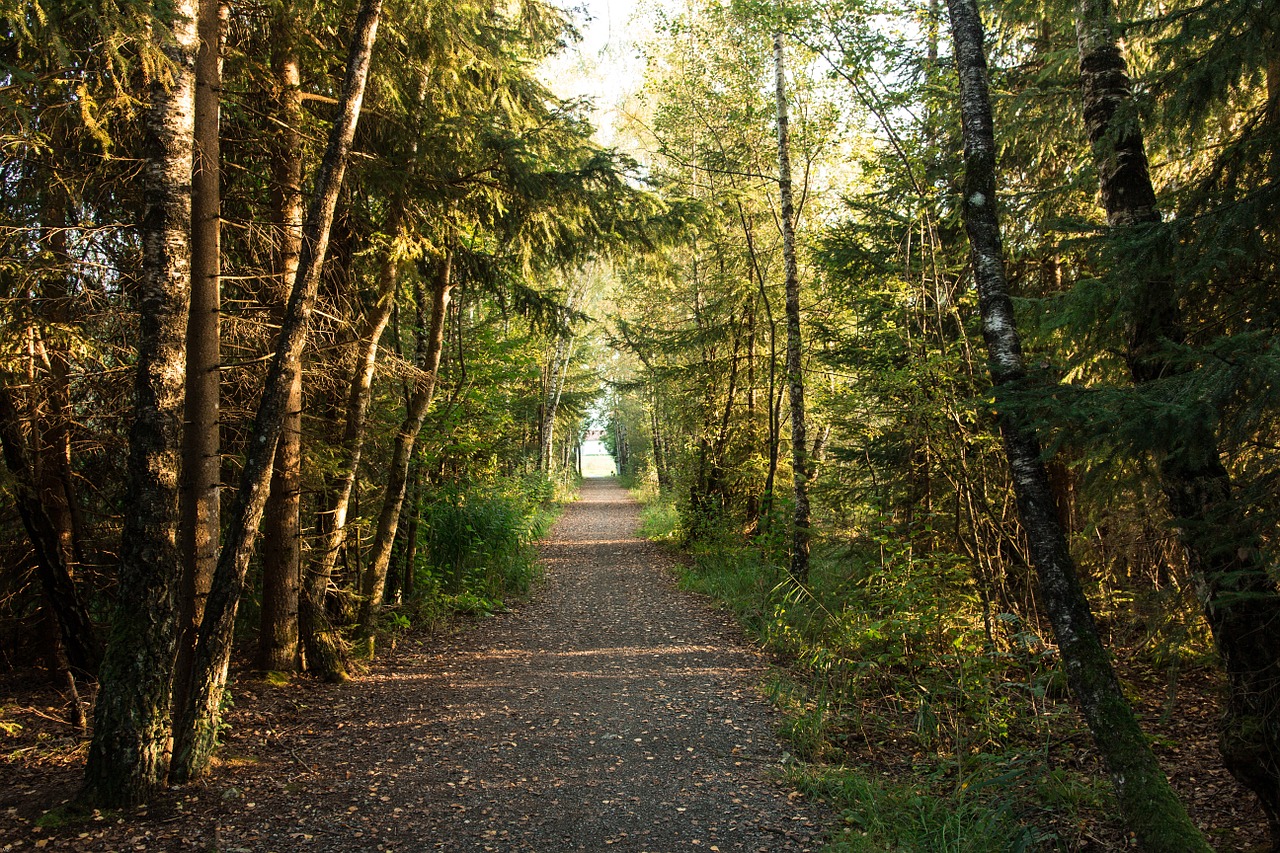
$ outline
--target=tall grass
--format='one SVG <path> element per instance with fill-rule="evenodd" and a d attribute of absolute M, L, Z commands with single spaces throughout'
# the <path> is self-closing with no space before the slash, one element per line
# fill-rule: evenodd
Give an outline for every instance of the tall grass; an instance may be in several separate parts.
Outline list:
<path fill-rule="evenodd" d="M 415 602 L 418 612 L 485 614 L 503 610 L 509 597 L 526 595 L 539 573 L 535 544 L 546 533 L 555 517 L 556 484 L 538 474 L 521 478 L 441 488 L 425 496 L 420 506 L 418 561 L 415 567 Z"/>

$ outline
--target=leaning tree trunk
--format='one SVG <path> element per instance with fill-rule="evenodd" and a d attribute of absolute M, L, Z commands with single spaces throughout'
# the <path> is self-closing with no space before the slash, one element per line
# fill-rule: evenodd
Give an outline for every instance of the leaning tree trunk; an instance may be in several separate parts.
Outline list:
<path fill-rule="evenodd" d="M 194 98 L 194 63 L 198 43 L 195 0 L 178 0 L 156 6 L 155 38 L 173 65 L 170 74 L 154 78 L 144 122 L 142 261 L 139 300 L 140 323 L 133 423 L 130 429 L 125 523 L 122 536 L 116 611 L 100 678 L 92 740 L 79 800 L 82 804 L 119 807 L 145 802 L 164 782 L 169 759 L 171 683 L 176 640 L 176 588 L 181 569 L 178 542 L 179 478 L 183 416 L 186 323 L 190 283 L 189 248 Z"/>
<path fill-rule="evenodd" d="M 6 385 L 0 385 L 0 445 L 6 465 L 14 482 L 15 502 L 33 548 L 37 575 L 46 599 L 50 603 L 68 663 L 81 673 L 95 673 L 101 660 L 101 653 L 88 612 L 77 593 L 58 530 L 38 492 L 31 462 L 23 437 L 20 419 L 11 389 Z"/>
<path fill-rule="evenodd" d="M 339 451 L 341 455 L 337 472 L 330 478 L 324 493 L 326 502 L 318 513 L 317 526 L 321 533 L 321 543 L 318 555 L 307 568 L 300 603 L 300 624 L 308 670 L 328 681 L 341 682 L 348 678 L 348 660 L 344 642 L 328 618 L 325 601 L 333 570 L 345 540 L 347 516 L 362 454 L 366 422 L 380 341 L 393 313 L 399 268 L 394 244 L 402 237 L 403 206 L 401 200 L 396 200 L 386 229 L 391 238 L 383 249 L 379 266 L 379 290 L 373 314 L 369 317 L 351 380 Z"/>
<path fill-rule="evenodd" d="M 375 618 L 380 609 L 395 536 L 406 490 L 409 466 L 417 438 L 434 397 L 443 346 L 446 314 L 453 285 L 451 275 L 451 257 L 446 252 L 434 282 L 431 313 L 423 371 L 407 408 L 406 416 L 397 434 L 378 522 L 368 566 L 362 580 L 361 590 L 362 598 L 356 631 L 366 645 L 365 652 L 372 655 L 372 633 Z"/>
<path fill-rule="evenodd" d="M 300 364 L 293 364 L 281 433 L 276 448 L 269 496 L 265 507 L 262 600 L 257 664 L 263 671 L 294 672 L 299 665 L 300 510 L 302 377 Z M 299 23 L 287 8 L 278 16 L 273 61 L 275 78 L 280 93 L 277 108 L 280 120 L 275 157 L 275 217 L 279 230 L 274 261 L 274 278 L 279 287 L 266 295 L 276 304 L 277 316 L 283 309 L 288 292 L 296 278 L 303 236 L 304 201 L 302 188 L 303 162 L 301 69 L 297 51 Z"/>
<path fill-rule="evenodd" d="M 807 581 L 809 569 L 810 529 L 810 510 L 807 487 L 808 469 L 805 412 L 798 268 L 796 256 L 791 171 L 790 167 L 788 113 L 786 96 L 783 36 L 777 32 L 774 36 L 774 45 L 779 173 L 780 209 L 785 275 L 787 338 L 786 366 L 789 391 L 794 499 L 792 547 L 789 567 L 791 576 L 801 582 Z"/>
<path fill-rule="evenodd" d="M 1220 723 L 1220 751 L 1231 774 L 1257 795 L 1267 816 L 1273 848 L 1280 849 L 1280 633 L 1272 629 L 1280 597 L 1255 542 L 1224 541 L 1223 531 L 1233 529 L 1248 512 L 1237 503 L 1212 430 L 1177 436 L 1179 446 L 1166 451 L 1158 466 L 1160 482 L 1178 526 L 1178 533 L 1230 685 L 1226 711 Z M 1084 113 L 1108 224 L 1116 234 L 1161 223 L 1127 68 L 1117 41 L 1111 0 L 1080 0 L 1076 16 Z M 1140 387 L 1166 380 L 1185 370 L 1166 356 L 1169 347 L 1186 341 L 1171 278 L 1158 273 L 1138 279 L 1126 356 L 1132 379 Z"/>
<path fill-rule="evenodd" d="M 982 26 L 975 0 L 948 0 L 953 32 L 955 61 L 959 79 L 965 164 L 963 218 L 969 240 L 990 371 L 997 399 L 998 420 L 1011 471 L 1020 518 L 1027 536 L 1043 599 L 1067 672 L 1068 681 L 1109 770 L 1125 824 L 1142 850 L 1160 853 L 1210 850 L 1173 792 L 1155 758 L 1120 687 L 1100 639 L 1055 511 L 1053 496 L 1035 432 L 1003 399 L 1027 378 L 1006 279 L 995 192 L 995 145 Z"/>
<path fill-rule="evenodd" d="M 187 324 L 185 427 L 183 434 L 180 541 L 182 569 L 179 603 L 179 635 L 175 674 L 175 703 L 181 704 L 189 684 L 196 637 L 217 558 L 220 530 L 221 449 L 219 424 L 220 406 L 220 305 L 221 200 L 220 119 L 222 13 L 226 8 L 217 0 L 200 0 L 197 28 L 200 45 L 196 56 L 191 246 L 191 292 Z"/>
<path fill-rule="evenodd" d="M 216 743 L 220 708 L 231 651 L 235 616 L 266 500 L 274 455 L 285 416 L 294 372 L 304 345 L 316 296 L 333 218 L 362 103 L 382 1 L 362 0 L 356 19 L 338 113 L 317 177 L 305 225 L 298 269 L 256 415 L 238 491 L 202 621 L 195 658 L 193 691 L 187 704 L 179 709 L 174 734 L 173 781 L 184 782 L 206 772 Z"/>

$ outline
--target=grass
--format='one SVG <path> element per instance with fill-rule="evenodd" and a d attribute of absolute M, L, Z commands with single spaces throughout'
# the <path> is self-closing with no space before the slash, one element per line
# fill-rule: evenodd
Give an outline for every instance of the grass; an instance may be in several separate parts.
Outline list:
<path fill-rule="evenodd" d="M 831 802 L 840 812 L 840 824 L 827 850 L 854 853 L 889 850 L 898 853 L 992 853 L 997 850 L 1015 853 L 1037 849 L 1051 839 L 1019 821 L 1008 798 L 961 790 L 945 796 L 916 784 L 875 777 L 860 768 L 819 768 L 798 766 L 789 773 L 788 781 L 804 794 Z"/>
<path fill-rule="evenodd" d="M 797 760 L 786 772 L 798 791 L 829 801 L 841 816 L 831 851 L 1010 852 L 1072 848 L 1071 828 L 1110 820 L 1109 789 L 1093 768 L 1068 760 L 1055 767 L 1048 757 L 1049 744 L 1069 739 L 1081 726 L 1055 686 L 1061 679 L 1056 659 L 1029 627 L 1007 613 L 985 621 L 965 563 L 953 554 L 917 554 L 891 538 L 853 546 L 815 547 L 809 584 L 796 584 L 784 570 L 782 547 L 764 537 L 749 542 L 739 532 L 704 523 L 698 538 L 686 538 L 679 507 L 661 495 L 646 494 L 640 532 L 651 539 L 682 543 L 689 557 L 681 567 L 681 586 L 709 596 L 734 613 L 750 636 L 788 663 L 773 670 L 763 689 L 783 714 L 781 730 Z"/>

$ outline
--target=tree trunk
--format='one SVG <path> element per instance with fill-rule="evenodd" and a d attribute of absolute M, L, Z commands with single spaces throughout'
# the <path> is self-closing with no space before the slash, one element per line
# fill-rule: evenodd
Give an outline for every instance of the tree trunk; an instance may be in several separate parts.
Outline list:
<path fill-rule="evenodd" d="M 794 213 L 789 147 L 788 111 L 785 90 L 785 73 L 783 35 L 777 32 L 774 36 L 775 73 L 779 174 L 780 210 L 785 276 L 787 339 L 786 365 L 789 389 L 794 500 L 793 531 L 789 570 L 793 578 L 801 582 L 807 581 L 809 569 L 810 523 L 810 509 L 807 489 L 808 471 L 805 413 L 798 267 L 795 248 Z"/>
<path fill-rule="evenodd" d="M 265 504 L 275 451 L 288 405 L 294 370 L 304 345 L 315 300 L 334 213 L 363 98 L 382 0 L 362 0 L 356 19 L 338 113 L 317 177 L 313 196 L 306 219 L 298 269 L 257 412 L 238 492 L 206 607 L 195 658 L 195 679 L 190 702 L 180 709 L 174 748 L 174 781 L 183 782 L 206 772 L 215 746 L 220 707 L 229 662 L 236 613 L 256 535 Z"/>
<path fill-rule="evenodd" d="M 395 291 L 400 271 L 393 244 L 402 236 L 403 207 L 395 201 L 387 227 L 391 239 L 381 254 L 378 294 L 374 312 L 368 319 L 349 390 L 340 449 L 342 456 L 338 470 L 326 485 L 324 503 L 317 515 L 317 528 L 320 532 L 321 544 L 318 555 L 307 567 L 299 606 L 301 632 L 309 671 L 328 681 L 344 682 L 348 676 L 348 663 L 345 643 L 326 615 L 326 596 L 334 568 L 345 541 L 346 526 L 356 475 L 362 454 L 367 416 L 380 340 L 395 310 Z"/>
<path fill-rule="evenodd" d="M 187 324 L 187 344 L 180 536 L 182 572 L 179 600 L 179 635 L 175 674 L 175 703 L 180 704 L 189 685 L 196 638 L 217 557 L 220 529 L 221 448 L 220 443 L 220 229 L 221 201 L 220 116 L 222 17 L 226 9 L 218 0 L 199 0 L 197 27 L 199 46 L 196 57 L 191 240 L 191 293 Z"/>
<path fill-rule="evenodd" d="M 357 624 L 358 635 L 367 643 L 366 653 L 372 654 L 372 633 L 375 618 L 380 608 L 392 549 L 405 494 L 409 467 L 416 441 L 434 396 L 443 346 L 446 315 L 453 286 L 451 274 L 452 258 L 446 253 L 442 260 L 433 287 L 432 306 L 423 371 L 407 409 L 405 418 L 396 436 L 396 442 L 387 475 L 387 482 L 369 562 L 361 587 L 362 599 Z"/>
<path fill-rule="evenodd" d="M 300 511 L 301 484 L 302 376 L 300 363 L 293 365 L 283 421 L 275 455 L 269 496 L 265 507 L 262 600 L 257 665 L 262 671 L 293 672 L 299 668 L 299 599 L 301 548 Z M 304 210 L 302 183 L 303 175 L 301 73 L 297 50 L 298 23 L 288 8 L 279 16 L 273 63 L 279 94 L 279 125 L 275 167 L 276 191 L 274 219 L 280 229 L 275 256 L 275 279 L 279 284 L 266 297 L 276 303 L 276 320 L 281 320 L 286 296 L 297 275 L 301 248 Z"/>
<path fill-rule="evenodd" d="M 1280 599 L 1252 535 L 1242 542 L 1223 536 L 1249 514 L 1233 496 L 1229 473 L 1221 462 L 1216 436 L 1208 429 L 1178 436 L 1178 446 L 1165 452 L 1158 465 L 1160 483 L 1178 527 L 1178 533 L 1230 685 L 1226 711 L 1220 723 L 1220 751 L 1231 774 L 1258 796 L 1267 817 L 1273 847 L 1280 850 L 1280 634 L 1270 628 Z M 1114 232 L 1157 224 L 1161 221 L 1127 69 L 1117 41 L 1111 0 L 1080 0 L 1076 14 L 1084 113 L 1108 223 Z M 1139 281 L 1126 357 L 1133 381 L 1142 387 L 1185 371 L 1165 356 L 1169 346 L 1186 340 L 1171 279 L 1158 273 Z"/>
<path fill-rule="evenodd" d="M 552 472 L 552 463 L 555 421 L 569 364 L 574 337 L 570 335 L 558 335 L 551 362 L 548 366 L 548 384 L 545 390 L 540 429 L 541 444 L 539 459 L 540 470 L 549 477 Z M 573 300 L 571 297 L 565 310 L 572 311 Z"/>
<path fill-rule="evenodd" d="M 140 325 L 133 422 L 130 429 L 125 522 L 122 537 L 116 612 L 100 678 L 93 735 L 79 801 L 86 805 L 120 807 L 145 802 L 163 784 L 169 761 L 171 683 L 176 647 L 176 594 L 181 570 L 178 537 L 179 472 L 182 440 L 186 328 L 190 282 L 190 238 L 195 59 L 198 43 L 195 0 L 178 0 L 157 6 L 156 41 L 173 64 L 171 75 L 158 75 L 151 84 L 150 103 L 143 120 L 144 208 L 141 232 L 143 255 L 139 293 Z"/>
<path fill-rule="evenodd" d="M 95 673 L 101 660 L 101 651 L 95 638 L 92 622 L 76 590 L 57 529 L 39 496 L 34 480 L 31 462 L 24 443 L 19 415 L 10 387 L 0 385 L 0 448 L 15 485 L 17 508 L 34 550 L 37 575 L 59 630 L 59 636 L 69 665 L 83 673 Z"/>
<path fill-rule="evenodd" d="M 1052 625 L 1067 672 L 1068 681 L 1109 770 L 1125 824 L 1142 850 L 1160 853 L 1209 850 L 1167 782 L 1116 679 L 1079 581 L 1055 508 L 1037 437 L 1001 400 L 1027 377 L 1006 280 L 995 193 L 995 146 L 982 25 L 974 0 L 948 0 L 959 80 L 965 163 L 963 218 L 969 240 L 991 376 L 997 399 L 998 421 L 1010 466 L 1019 513 L 1040 581 L 1041 596 Z"/>
<path fill-rule="evenodd" d="M 32 434 L 34 447 L 28 449 L 33 485 L 54 529 L 68 576 L 74 575 L 74 564 L 83 561 L 82 519 L 75 496 L 72 471 L 72 428 L 73 410 L 70 381 L 71 369 L 70 340 L 66 331 L 73 323 L 70 308 L 71 295 L 69 278 L 72 262 L 68 249 L 67 210 L 69 203 L 64 187 L 56 180 L 40 191 L 44 237 L 52 257 L 51 268 L 41 275 L 40 295 L 31 313 L 42 320 L 36 342 L 39 356 L 48 379 L 42 400 L 40 384 L 33 382 Z M 60 132 L 55 135 L 54 146 L 64 134 Z"/>
<path fill-rule="evenodd" d="M 407 499 L 411 511 L 405 537 L 405 547 L 403 573 L 401 584 L 403 600 L 409 601 L 414 593 L 419 530 L 421 515 L 419 507 L 421 502 L 423 473 L 421 461 L 416 461 L 411 465 Z"/>

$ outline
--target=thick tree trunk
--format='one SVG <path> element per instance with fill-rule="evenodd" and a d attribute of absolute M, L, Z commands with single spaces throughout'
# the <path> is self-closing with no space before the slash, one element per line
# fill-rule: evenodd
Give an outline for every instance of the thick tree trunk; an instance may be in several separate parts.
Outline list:
<path fill-rule="evenodd" d="M 995 192 L 995 144 L 981 21 L 974 0 L 948 0 L 959 76 L 965 159 L 963 218 L 971 246 L 971 255 L 1001 432 L 1010 465 L 1019 512 L 1040 581 L 1041 592 L 1067 672 L 1070 685 L 1109 770 L 1125 822 L 1140 849 L 1157 853 L 1209 850 L 1167 782 L 1121 690 L 1100 639 L 1055 511 L 1053 498 L 1035 432 L 999 400 L 1027 378 L 1006 279 Z"/>
<path fill-rule="evenodd" d="M 263 534 L 262 603 L 257 667 L 263 671 L 294 672 L 300 668 L 299 624 L 298 620 L 301 573 L 302 410 L 303 406 L 302 372 L 300 363 L 295 369 L 288 393 L 285 415 L 275 454 L 269 496 L 264 509 Z"/>
<path fill-rule="evenodd" d="M 301 482 L 302 376 L 300 363 L 291 365 L 292 373 L 281 431 L 274 460 L 270 493 L 264 511 L 264 539 L 262 603 L 257 664 L 262 671 L 293 672 L 299 668 L 299 601 L 301 546 L 300 513 Z M 275 220 L 280 228 L 275 256 L 275 275 L 279 291 L 267 294 L 277 305 L 277 320 L 282 319 L 284 301 L 297 275 L 302 239 L 304 208 L 302 188 L 303 160 L 301 124 L 302 115 L 300 62 L 297 53 L 298 23 L 287 8 L 279 18 L 273 63 L 279 94 L 278 110 L 280 121 L 277 144 L 275 171 L 276 183 Z"/>
<path fill-rule="evenodd" d="M 182 558 L 182 574 L 179 601 L 179 636 L 175 675 L 175 703 L 180 704 L 189 685 L 196 638 L 217 557 L 220 529 L 221 446 L 220 441 L 220 298 L 221 205 L 220 114 L 222 18 L 225 7 L 217 0 L 199 0 L 197 27 L 199 46 L 196 56 L 191 245 L 191 293 L 187 324 L 185 427 L 183 441 L 180 542 Z"/>
<path fill-rule="evenodd" d="M 409 466 L 417 438 L 434 397 L 443 346 L 446 315 L 453 287 L 451 257 L 447 254 L 442 260 L 433 287 L 431 312 L 424 363 L 420 366 L 423 371 L 407 408 L 406 416 L 397 434 L 369 562 L 361 586 L 362 599 L 358 619 L 358 634 L 366 643 L 365 653 L 372 654 L 372 633 L 375 620 L 380 609 L 392 548 L 405 495 Z"/>
<path fill-rule="evenodd" d="M 1159 461 L 1160 482 L 1178 526 L 1179 536 L 1231 688 L 1220 729 L 1220 749 L 1229 772 L 1258 796 L 1268 820 L 1273 847 L 1280 850 L 1280 634 L 1271 628 L 1280 597 L 1252 535 L 1241 541 L 1223 536 L 1248 514 L 1234 498 L 1229 474 L 1221 462 L 1215 434 L 1208 430 L 1179 436 L 1179 445 L 1166 451 Z M 1101 198 L 1109 225 L 1115 232 L 1157 224 L 1161 221 L 1127 69 L 1116 37 L 1112 0 L 1080 0 L 1076 13 L 1085 122 L 1092 142 Z M 1162 354 L 1185 339 L 1171 279 L 1157 274 L 1139 281 L 1126 357 L 1132 378 L 1141 387 L 1175 375 L 1182 369 Z"/>
<path fill-rule="evenodd" d="M 185 781 L 206 772 L 216 741 L 220 707 L 229 662 L 236 613 L 256 535 L 266 501 L 273 460 L 288 405 L 294 370 L 304 345 L 315 300 L 333 218 L 362 103 L 382 0 L 362 0 L 356 19 L 338 113 L 317 177 L 306 221 L 298 269 L 257 412 L 238 491 L 206 607 L 195 658 L 195 678 L 191 699 L 179 712 L 174 745 L 174 781 Z"/>
<path fill-rule="evenodd" d="M 801 582 L 807 581 L 809 570 L 810 527 L 810 511 L 808 495 L 808 470 L 800 307 L 798 268 L 796 254 L 794 224 L 795 217 L 790 163 L 788 113 L 785 89 L 785 67 L 783 35 L 776 32 L 774 39 L 775 76 L 779 173 L 780 209 L 785 275 L 787 338 L 786 364 L 790 402 L 794 506 L 792 543 L 789 569 L 792 577 Z"/>
<path fill-rule="evenodd" d="M 171 683 L 176 647 L 176 597 L 180 571 L 178 503 L 184 390 L 185 340 L 190 282 L 190 237 L 195 58 L 198 44 L 195 0 L 157 4 L 156 40 L 173 64 L 171 75 L 158 75 L 152 84 L 149 106 L 144 118 L 144 210 L 141 231 L 143 255 L 139 293 L 140 326 L 133 421 L 130 431 L 125 522 L 122 537 L 116 609 L 108 648 L 100 672 L 93 737 L 79 800 L 82 804 L 120 807 L 146 801 L 163 784 L 169 761 Z"/>

